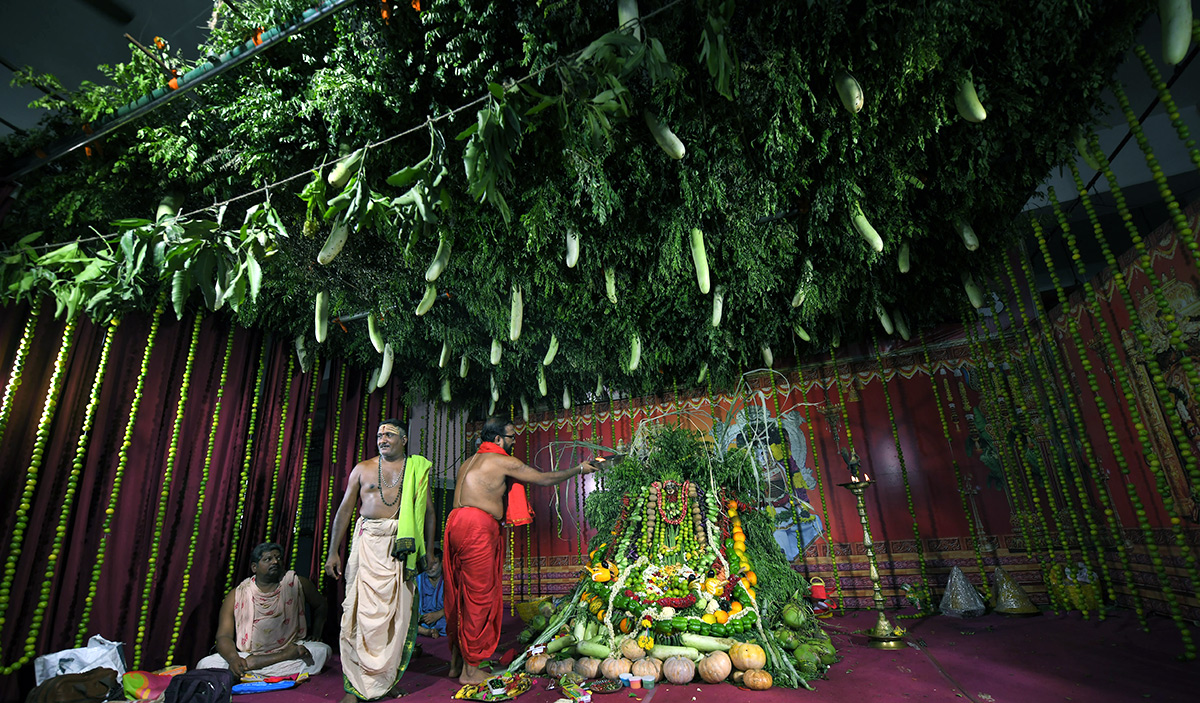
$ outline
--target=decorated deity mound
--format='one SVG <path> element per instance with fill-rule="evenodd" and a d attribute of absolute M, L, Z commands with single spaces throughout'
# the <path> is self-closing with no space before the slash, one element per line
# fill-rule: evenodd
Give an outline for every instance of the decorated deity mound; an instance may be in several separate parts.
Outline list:
<path fill-rule="evenodd" d="M 598 489 L 585 500 L 588 522 L 600 531 L 592 540 L 585 576 L 571 595 L 532 618 L 524 639 L 534 641 L 529 657 L 518 660 L 531 673 L 588 678 L 616 678 L 622 673 L 653 676 L 676 684 L 699 678 L 712 684 L 728 679 L 747 687 L 800 686 L 821 675 L 836 654 L 805 600 L 809 586 L 786 559 L 774 536 L 776 524 L 766 508 L 766 470 L 755 462 L 753 452 L 735 442 L 722 450 L 710 439 L 690 430 L 666 425 L 644 425 L 628 457 L 599 475 Z"/>

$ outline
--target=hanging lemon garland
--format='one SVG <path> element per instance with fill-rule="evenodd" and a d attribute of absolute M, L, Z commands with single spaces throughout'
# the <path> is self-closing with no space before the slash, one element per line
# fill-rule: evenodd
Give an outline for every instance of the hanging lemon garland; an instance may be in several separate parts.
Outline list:
<path fill-rule="evenodd" d="M 270 539 L 273 535 L 275 508 L 279 486 L 279 480 L 280 474 L 283 470 L 283 451 L 287 418 L 291 395 L 291 390 L 294 371 L 294 357 L 289 354 L 285 383 L 282 390 L 282 404 L 279 422 L 279 429 L 276 453 L 275 471 L 272 472 L 272 481 L 270 490 L 265 534 Z"/>
<path fill-rule="evenodd" d="M 15 393 L 21 384 L 23 369 L 30 346 L 31 339 L 35 332 L 39 316 L 39 308 L 34 307 L 30 310 L 21 339 L 18 344 L 10 375 L 6 384 L 3 398 L 0 402 L 0 443 L 3 439 L 10 415 Z"/>
<path fill-rule="evenodd" d="M 1139 255 L 1139 262 L 1149 282 L 1148 287 L 1167 326 L 1169 342 L 1179 355 L 1179 362 L 1192 389 L 1200 389 L 1200 376 L 1184 342 L 1172 308 L 1157 277 L 1153 273 L 1153 261 L 1150 252 L 1135 225 L 1122 191 L 1116 180 L 1109 161 L 1094 138 L 1090 145 L 1109 184 L 1117 210 Z M 1167 415 L 1173 419 L 1170 429 L 1180 448 L 1180 453 L 1184 458 L 1190 482 L 1193 486 L 1200 486 L 1200 470 L 1185 434 L 1179 426 L 1179 414 L 1167 391 L 1155 382 L 1153 386 L 1161 404 L 1167 409 Z M 1124 286 L 1123 298 L 1129 310 L 1134 334 L 1140 345 L 1152 379 L 1163 374 L 1156 356 L 1151 348 L 1151 340 L 1142 326 L 1131 296 L 1124 298 L 1128 293 L 1128 283 L 1113 257 L 1112 265 L 1119 290 Z M 1101 242 L 1102 250 L 1107 247 L 1107 242 Z"/>
<path fill-rule="evenodd" d="M 226 344 L 209 431 L 210 435 L 205 455 L 196 510 L 193 520 L 192 534 L 189 543 L 179 600 L 179 606 L 177 611 L 165 661 L 171 664 L 182 627 L 187 596 L 190 586 L 190 578 L 201 527 L 203 512 L 206 503 L 208 483 L 216 439 L 228 368 L 232 350 L 232 334 L 227 334 Z"/>
<path fill-rule="evenodd" d="M 133 431 L 141 401 L 144 385 L 148 374 L 151 355 L 160 325 L 164 305 L 161 297 L 154 311 L 134 391 L 127 422 L 118 454 L 117 465 L 113 478 L 97 551 L 93 564 L 83 611 L 75 640 L 75 647 L 82 647 L 86 640 L 90 622 L 90 616 L 97 592 L 100 575 L 104 562 L 108 540 L 110 536 L 117 501 L 124 473 L 128 463 L 128 451 L 132 444 Z"/>
<path fill-rule="evenodd" d="M 1065 594 L 1060 588 L 1060 582 L 1049 577 L 1060 563 L 1053 541 L 1054 534 L 1062 535 L 1064 531 L 1058 514 L 1053 512 L 1048 519 L 1037 489 L 1034 468 L 1029 462 L 1027 455 L 1018 447 L 1015 452 L 1017 468 L 1028 496 L 1034 507 L 1033 513 L 1037 516 L 1041 529 L 1040 543 L 1047 555 L 1046 561 L 1042 563 L 1043 571 L 1051 606 L 1055 612 L 1071 609 Z M 1010 422 L 1021 438 L 1025 437 L 1031 416 L 1018 376 L 1018 364 L 1009 346 L 1016 345 L 1015 339 L 1010 336 L 1006 342 L 1003 337 L 999 341 L 1002 366 L 1008 367 L 1013 373 L 1001 373 L 1000 377 L 1011 407 Z M 1022 323 L 1028 328 L 1031 324 L 1024 308 L 1019 307 Z M 1051 518 L 1056 526 L 1055 531 L 1050 529 Z M 1028 548 L 1033 549 L 1032 543 Z"/>
<path fill-rule="evenodd" d="M 262 392 L 262 386 L 267 364 L 268 350 L 265 340 L 259 353 L 259 364 L 254 385 L 250 416 L 248 425 L 245 450 L 242 468 L 239 478 L 239 491 L 234 516 L 233 531 L 230 544 L 229 565 L 225 587 L 226 593 L 232 588 L 234 577 L 238 571 L 237 564 L 240 537 L 253 461 L 256 425 L 259 402 Z"/>
<path fill-rule="evenodd" d="M 1157 577 L 1172 618 L 1180 631 L 1184 645 L 1186 658 L 1194 658 L 1196 648 L 1187 624 L 1184 620 L 1178 600 L 1163 566 L 1163 560 L 1145 509 L 1138 495 L 1135 483 L 1126 476 L 1126 487 Z M 1161 493 L 1161 466 L 1150 439 L 1148 430 L 1134 400 L 1132 382 L 1119 356 L 1114 356 L 1113 370 L 1117 375 L 1129 414 L 1152 472 L 1159 481 Z M 1067 298 L 1058 278 L 1051 265 L 1050 277 L 1062 302 Z M 1043 249 L 1045 237 L 1040 225 L 1033 219 L 1034 233 Z M 1174 506 L 1169 491 L 1161 496 L 1168 513 Z M 1098 317 L 1099 328 L 1105 336 L 1109 335 L 1107 323 L 1103 317 Z M 1136 588 L 1136 584 L 1129 584 L 1131 588 Z"/>
<path fill-rule="evenodd" d="M 881 349 L 877 339 L 873 333 L 872 341 L 879 372 L 893 439 L 896 448 L 909 514 L 912 519 L 912 526 L 919 566 L 922 589 L 929 591 L 927 566 L 922 539 L 919 530 L 917 515 L 908 474 L 893 407 L 888 391 L 886 375 Z"/>
<path fill-rule="evenodd" d="M 10 675 L 36 657 L 36 645 L 50 597 L 50 592 L 76 492 L 79 477 L 82 473 L 90 434 L 95 418 L 99 394 L 105 373 L 108 355 L 118 322 L 114 319 L 109 325 L 103 342 L 99 361 L 89 395 L 89 401 L 85 411 L 83 424 L 67 481 L 63 502 L 50 551 L 46 558 L 46 565 L 37 603 L 33 611 L 32 623 L 25 639 L 22 655 L 10 665 L 0 665 L 0 675 Z M 9 592 L 7 584 L 0 594 L 0 627 L 9 601 Z"/>
<path fill-rule="evenodd" d="M 365 461 L 369 455 L 370 450 L 369 435 L 369 402 L 370 394 L 365 392 L 360 397 L 360 431 L 358 439 L 358 461 Z"/>
<path fill-rule="evenodd" d="M 1132 50 L 1142 62 L 1147 75 L 1180 139 L 1187 149 L 1192 163 L 1200 169 L 1200 151 L 1196 147 L 1196 141 L 1190 137 L 1189 129 L 1183 119 L 1164 80 L 1150 55 L 1142 45 L 1135 45 Z"/>
<path fill-rule="evenodd" d="M 832 573 L 838 605 L 843 602 L 842 589 L 832 535 L 832 528 L 829 518 L 828 502 L 825 495 L 820 472 L 819 455 L 815 433 L 814 423 L 810 421 L 807 398 L 807 394 L 804 390 L 804 380 L 802 368 L 797 365 L 797 386 L 801 391 L 804 401 L 802 405 L 804 422 L 807 429 L 808 442 L 812 452 L 814 475 L 821 504 L 824 530 L 829 551 Z M 795 359 L 799 357 L 793 340 Z M 711 381 L 709 391 L 711 398 Z"/>
<path fill-rule="evenodd" d="M 1084 186 L 1077 167 L 1072 161 L 1070 165 L 1080 197 L 1106 261 L 1111 269 L 1117 288 L 1130 311 L 1135 309 L 1127 282 L 1105 237 L 1094 206 Z M 1128 553 L 1126 548 L 1119 516 L 1114 508 L 1106 480 L 1099 475 L 1098 464 L 1093 467 L 1093 480 L 1100 489 L 1098 493 L 1110 533 L 1110 538 L 1117 551 L 1126 585 L 1135 583 Z M 1086 354 L 1081 354 L 1086 379 L 1099 412 L 1104 431 L 1121 474 L 1127 475 L 1129 470 L 1109 408 L 1105 404 L 1098 379 Z M 1088 287 L 1086 291 L 1088 304 L 1094 317 L 1102 314 L 1094 288 Z M 1096 334 L 1095 338 L 1103 341 L 1109 359 L 1119 359 L 1111 336 Z M 1143 629 L 1147 626 L 1140 594 L 1135 587 L 1131 590 L 1136 606 L 1143 609 L 1143 614 L 1138 617 Z M 1107 592 L 1110 602 L 1116 602 L 1115 586 L 1110 581 L 1107 585 Z M 1146 336 L 1134 314 L 1131 321 L 1133 329 L 1141 336 Z M 1010 262 L 1009 269 L 1010 280 L 1016 281 Z M 1084 427 L 1081 417 L 1077 416 L 1076 423 Z M 1073 257 L 1078 251 L 1076 246 L 1072 253 Z M 1071 244 L 1075 247 L 1075 241 L 1072 237 Z"/>
<path fill-rule="evenodd" d="M 1008 443 L 1001 438 L 994 443 L 998 450 L 1007 490 L 1015 505 L 1011 506 L 1014 511 L 1015 527 L 1025 542 L 1026 548 L 1034 557 L 1042 569 L 1047 572 L 1052 559 L 1041 551 L 1035 550 L 1037 542 L 1034 522 L 1035 509 L 1028 498 L 1033 489 L 1028 486 L 1018 460 L 1010 456 Z M 998 383 L 989 369 L 995 366 L 977 334 L 977 317 L 972 308 L 965 306 L 963 313 L 963 325 L 966 332 L 972 358 L 977 360 L 977 372 L 981 380 L 980 387 L 984 410 L 993 421 L 991 425 L 999 430 L 1006 426 L 1015 428 L 1015 424 L 1008 410 L 1006 393 L 999 389 Z M 1024 488 L 1014 484 L 1015 478 L 1020 478 Z M 1039 515 L 1042 521 L 1044 530 L 1044 515 Z"/>
<path fill-rule="evenodd" d="M 158 568 L 159 548 L 165 523 L 165 515 L 176 463 L 179 438 L 188 397 L 188 389 L 194 364 L 202 318 L 198 313 L 194 319 L 171 437 L 155 517 L 154 529 L 147 562 L 147 571 L 142 596 L 136 637 L 134 646 L 133 669 L 140 669 L 142 645 L 146 634 L 152 590 Z"/>
<path fill-rule="evenodd" d="M 76 330 L 76 321 L 70 320 L 65 325 L 59 351 L 56 357 L 41 416 L 38 423 L 30 463 L 27 469 L 24 487 L 18 507 L 0 587 L 0 593 L 10 594 L 28 523 L 28 517 L 42 464 L 51 425 L 55 415 L 58 398 L 62 388 L 64 369 Z M 4 627 L 7 602 L 0 604 L 0 630 Z"/>
<path fill-rule="evenodd" d="M 1065 471 L 1059 468 L 1056 461 L 1043 461 L 1044 475 L 1043 487 L 1047 506 L 1051 509 L 1056 529 L 1053 533 L 1047 533 L 1047 540 L 1057 536 L 1062 553 L 1068 564 L 1072 564 L 1071 557 L 1072 549 L 1069 536 L 1076 533 L 1065 524 L 1065 520 L 1071 519 L 1069 505 L 1060 510 L 1056 498 L 1055 486 Z M 1016 376 L 1011 380 L 1026 389 L 1033 389 L 1051 382 L 1046 378 L 1038 377 L 1034 368 L 1036 364 L 1030 357 L 1038 352 L 1026 345 L 1024 355 L 1012 358 L 1010 364 Z M 1066 587 L 1058 578 L 1059 570 L 1055 569 L 1048 576 L 1056 587 L 1062 588 Z M 1070 610 L 1074 608 L 1064 595 L 1063 602 L 1065 609 Z M 1034 392 L 1036 402 L 1048 403 L 1043 396 Z M 1030 417 L 1028 406 L 1022 405 L 1022 412 L 1026 417 Z M 1039 408 L 1040 419 L 1048 425 L 1049 421 Z M 1031 487 L 1036 492 L 1037 486 L 1036 482 L 1031 482 Z"/>
<path fill-rule="evenodd" d="M 323 562 L 328 560 L 330 553 L 331 522 L 335 497 L 335 478 L 338 473 L 338 464 L 339 460 L 338 443 L 340 422 L 337 421 L 337 412 L 343 405 L 345 396 L 347 365 L 342 362 L 339 373 L 336 394 L 336 402 L 330 409 L 329 416 L 334 420 L 331 433 L 331 444 L 330 448 L 331 466 L 327 481 L 326 492 L 326 505 L 322 531 L 321 554 L 325 555 Z"/>
<path fill-rule="evenodd" d="M 938 391 L 935 375 L 935 368 L 930 356 L 923 332 L 920 337 L 921 346 L 924 359 L 929 369 L 931 385 L 934 401 L 950 455 L 955 481 L 955 489 L 959 494 L 961 506 L 966 516 L 969 534 L 972 540 L 977 564 L 981 578 L 980 587 L 985 601 L 991 598 L 990 587 L 984 565 L 980 544 L 980 540 L 975 528 L 975 521 L 969 508 L 963 488 L 963 482 L 958 462 L 954 454 L 952 440 Z"/>
<path fill-rule="evenodd" d="M 312 377 L 309 390 L 310 396 L 305 426 L 304 439 L 304 448 L 302 453 L 300 469 L 300 480 L 292 534 L 291 555 L 292 553 L 290 569 L 296 570 L 299 551 L 297 547 L 300 539 L 300 530 L 305 503 L 307 480 L 307 471 L 312 443 L 312 427 L 316 411 L 319 394 L 320 374 L 320 358 L 316 356 L 313 362 L 313 369 L 317 371 L 316 375 Z"/>

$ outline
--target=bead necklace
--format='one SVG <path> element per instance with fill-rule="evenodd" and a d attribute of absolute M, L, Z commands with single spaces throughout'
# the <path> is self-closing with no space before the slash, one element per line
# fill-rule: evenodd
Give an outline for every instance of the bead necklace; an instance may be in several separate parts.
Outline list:
<path fill-rule="evenodd" d="M 384 484 L 382 470 L 382 456 L 379 456 L 377 464 L 378 474 L 378 483 L 380 490 L 380 495 L 385 505 L 390 507 L 399 503 L 401 491 L 397 491 L 397 495 L 395 501 L 389 503 L 383 490 L 394 488 L 402 482 L 406 466 L 406 462 L 402 464 L 401 470 L 390 484 Z"/>

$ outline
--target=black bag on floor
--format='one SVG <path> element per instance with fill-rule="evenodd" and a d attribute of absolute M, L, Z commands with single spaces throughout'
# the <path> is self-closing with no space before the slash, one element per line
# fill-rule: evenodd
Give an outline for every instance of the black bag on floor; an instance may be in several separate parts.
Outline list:
<path fill-rule="evenodd" d="M 45 681 L 30 692 L 25 703 L 88 703 L 112 700 L 120 700 L 124 698 L 123 688 L 117 676 L 117 672 L 110 668 L 97 668 L 85 672 L 59 675 Z"/>
<path fill-rule="evenodd" d="M 235 680 L 232 672 L 227 669 L 197 669 L 174 676 L 164 693 L 164 703 L 230 703 Z"/>

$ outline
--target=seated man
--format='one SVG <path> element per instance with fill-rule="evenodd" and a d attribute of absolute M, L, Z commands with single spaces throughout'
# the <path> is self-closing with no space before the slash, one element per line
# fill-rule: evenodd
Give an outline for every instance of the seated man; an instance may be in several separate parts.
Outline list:
<path fill-rule="evenodd" d="M 321 634 L 327 615 L 327 602 L 310 581 L 290 570 L 284 572 L 282 549 L 277 543 L 262 543 L 251 552 L 251 575 L 226 596 L 220 610 L 216 644 L 217 653 L 203 658 L 195 668 L 229 668 L 239 680 L 245 673 L 266 676 L 287 676 L 304 672 L 311 676 L 319 672 L 331 653 L 331 647 L 319 641 L 306 641 L 310 631 L 306 626 L 305 603 L 312 607 L 314 626 L 311 631 L 316 639 Z"/>
<path fill-rule="evenodd" d="M 435 638 L 446 635 L 445 615 L 443 606 L 442 551 L 440 547 L 435 547 L 432 553 L 427 559 L 426 569 L 417 577 L 417 585 L 420 601 L 421 614 L 417 634 Z"/>

